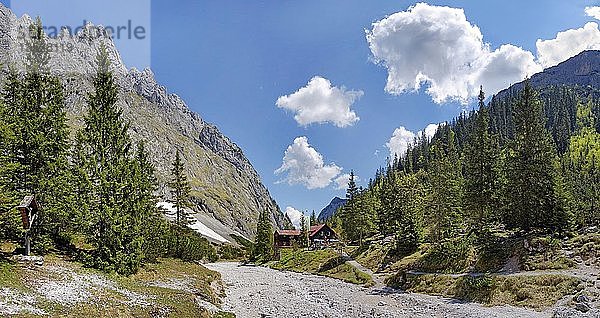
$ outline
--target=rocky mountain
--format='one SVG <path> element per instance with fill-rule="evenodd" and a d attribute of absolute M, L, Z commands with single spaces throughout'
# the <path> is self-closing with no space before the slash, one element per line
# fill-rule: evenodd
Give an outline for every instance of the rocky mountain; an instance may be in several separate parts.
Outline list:
<path fill-rule="evenodd" d="M 221 235 L 240 234 L 249 238 L 254 236 L 259 210 L 270 210 L 274 224 L 282 228 L 288 221 L 261 181 L 259 176 L 240 148 L 220 132 L 216 126 L 204 121 L 199 114 L 193 112 L 180 97 L 171 93 L 157 82 L 151 70 L 128 70 L 121 60 L 119 53 L 102 26 L 89 24 L 73 37 L 64 31 L 55 38 L 47 38 L 51 48 L 51 72 L 60 77 L 64 85 L 70 126 L 75 130 L 82 126 L 82 119 L 86 111 L 85 95 L 91 90 L 91 80 L 96 68 L 95 58 L 101 47 L 105 47 L 109 53 L 120 94 L 119 106 L 123 109 L 124 116 L 130 121 L 130 134 L 135 142 L 144 141 L 151 155 L 160 184 L 159 195 L 164 202 L 170 198 L 169 190 L 165 185 L 169 177 L 173 158 L 176 150 L 181 152 L 191 186 L 196 218 Z M 24 46 L 28 28 L 32 21 L 28 15 L 18 18 L 7 8 L 0 4 L 0 62 L 5 67 L 23 69 L 25 54 Z"/>
<path fill-rule="evenodd" d="M 346 204 L 347 200 L 348 199 L 342 199 L 336 196 L 326 207 L 322 209 L 318 216 L 318 220 L 321 221 L 325 221 L 329 219 L 336 213 L 339 208 L 344 206 Z"/>
<path fill-rule="evenodd" d="M 600 51 L 596 50 L 584 51 L 573 57 L 555 66 L 546 69 L 542 72 L 535 74 L 529 79 L 532 86 L 538 88 L 552 86 L 577 86 L 582 88 L 591 87 L 595 88 L 600 87 Z M 523 88 L 524 83 L 520 82 L 515 84 L 504 90 L 496 94 L 495 98 L 502 99 L 507 96 L 519 91 Z"/>

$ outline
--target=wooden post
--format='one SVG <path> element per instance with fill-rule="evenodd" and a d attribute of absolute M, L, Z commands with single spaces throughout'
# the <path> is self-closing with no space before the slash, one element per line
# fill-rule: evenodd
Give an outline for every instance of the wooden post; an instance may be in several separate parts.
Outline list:
<path fill-rule="evenodd" d="M 39 208 L 40 208 L 37 202 L 36 203 L 35 195 L 26 195 L 17 207 L 21 215 L 23 226 L 24 231 L 25 229 L 24 239 L 25 251 L 25 255 L 29 256 L 31 252 L 31 233 L 32 225 L 35 221 Z"/>
<path fill-rule="evenodd" d="M 25 234 L 25 256 L 30 256 L 30 237 L 29 232 L 28 230 Z"/>

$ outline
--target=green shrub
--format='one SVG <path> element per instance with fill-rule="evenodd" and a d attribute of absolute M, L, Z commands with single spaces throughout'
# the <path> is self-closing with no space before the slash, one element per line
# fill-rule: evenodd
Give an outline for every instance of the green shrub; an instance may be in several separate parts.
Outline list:
<path fill-rule="evenodd" d="M 447 241 L 440 244 L 433 245 L 423 257 L 415 263 L 415 269 L 422 271 L 430 272 L 459 273 L 468 270 L 474 261 L 475 257 L 475 250 L 471 240 L 463 239 L 459 239 Z"/>
<path fill-rule="evenodd" d="M 218 246 L 217 250 L 218 258 L 221 260 L 241 260 L 246 259 L 249 255 L 246 249 L 236 246 L 229 244 L 223 244 Z"/>
<path fill-rule="evenodd" d="M 466 275 L 458 277 L 447 275 L 438 275 L 428 274 L 426 275 L 408 275 L 408 281 L 403 285 L 408 291 L 450 297 L 462 300 L 479 302 L 489 306 L 506 305 L 527 307 L 540 310 L 552 306 L 566 295 L 576 294 L 581 289 L 580 280 L 574 277 L 562 275 L 516 276 L 489 275 L 479 276 L 472 276 Z"/>

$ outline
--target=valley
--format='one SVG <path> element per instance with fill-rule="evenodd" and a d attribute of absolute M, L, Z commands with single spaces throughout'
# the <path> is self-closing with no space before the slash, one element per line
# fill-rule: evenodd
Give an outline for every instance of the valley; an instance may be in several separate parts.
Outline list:
<path fill-rule="evenodd" d="M 207 265 L 208 268 L 221 273 L 226 291 L 226 296 L 223 301 L 223 310 L 235 313 L 237 317 L 253 318 L 298 317 L 360 318 L 425 317 L 486 317 L 490 318 L 513 317 L 552 317 L 552 310 L 542 312 L 509 306 L 486 307 L 475 303 L 465 303 L 447 298 L 410 293 L 379 287 L 363 287 L 331 278 L 307 274 L 275 270 L 263 267 L 247 266 L 240 266 L 236 263 L 215 263 Z"/>
<path fill-rule="evenodd" d="M 286 2 L 251 4 L 233 0 L 230 7 L 183 0 L 168 4 L 146 0 L 148 25 L 158 30 L 142 55 L 155 56 L 144 65 L 126 65 L 131 52 L 113 37 L 106 21 L 86 22 L 73 34 L 46 25 L 44 14 L 0 0 L 0 317 L 236 318 L 438 318 L 600 318 L 600 32 L 597 22 L 587 22 L 583 28 L 557 32 L 555 39 L 537 37 L 535 53 L 524 43 L 494 43 L 514 38 L 505 26 L 476 25 L 471 14 L 484 24 L 490 20 L 481 4 L 468 3 L 469 9 L 424 3 L 356 8 L 348 2 L 333 11 L 317 1 L 310 5 Z M 569 17 L 600 20 L 600 6 L 584 8 L 578 3 Z M 482 35 L 491 29 L 499 33 L 492 43 Z M 80 8 L 86 15 L 97 10 L 87 2 Z M 112 4 L 102 4 L 112 18 L 115 14 Z M 117 8 L 135 15 L 140 8 Z M 525 8 L 531 16 L 541 11 Z"/>

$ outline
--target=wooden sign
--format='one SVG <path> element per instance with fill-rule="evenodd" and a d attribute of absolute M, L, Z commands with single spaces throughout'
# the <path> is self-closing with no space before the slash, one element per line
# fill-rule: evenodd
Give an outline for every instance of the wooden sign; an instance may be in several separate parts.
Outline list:
<path fill-rule="evenodd" d="M 17 208 L 20 211 L 23 227 L 26 231 L 27 230 L 31 229 L 32 224 L 36 214 L 37 214 L 39 207 L 35 198 L 36 197 L 32 195 L 28 195 L 30 196 L 25 196 Z"/>

